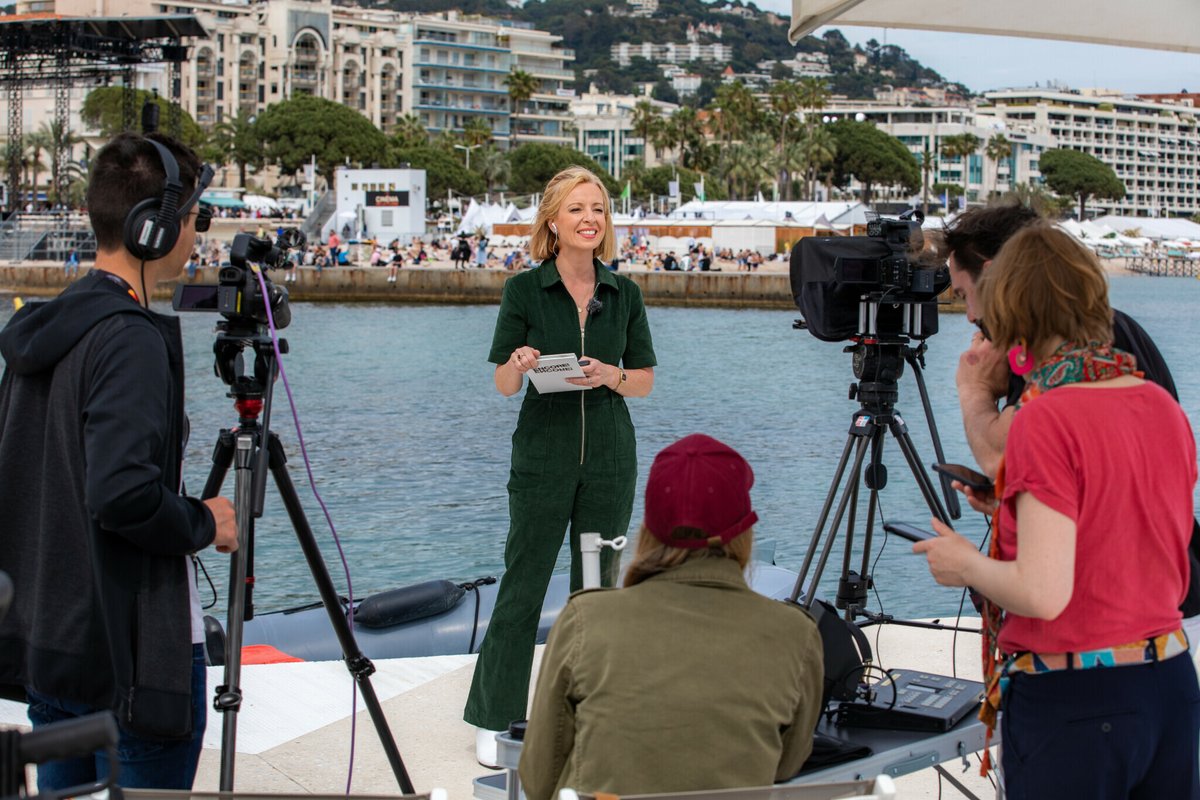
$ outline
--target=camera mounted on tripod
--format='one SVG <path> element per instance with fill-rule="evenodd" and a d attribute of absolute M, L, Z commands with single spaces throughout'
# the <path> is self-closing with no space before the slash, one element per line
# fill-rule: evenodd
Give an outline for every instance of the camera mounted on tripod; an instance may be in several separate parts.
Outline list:
<path fill-rule="evenodd" d="M 215 372 L 231 389 L 230 395 L 238 399 L 262 397 L 275 377 L 274 345 L 267 329 L 270 321 L 278 331 L 290 325 L 291 315 L 287 290 L 271 282 L 266 271 L 286 266 L 288 251 L 305 245 L 305 236 L 299 229 L 291 228 L 283 230 L 275 241 L 240 232 L 234 237 L 230 250 L 230 264 L 220 267 L 217 285 L 178 284 L 173 300 L 173 308 L 177 311 L 219 312 L 224 318 L 216 324 L 218 335 L 214 344 Z M 242 351 L 249 346 L 255 351 L 253 371 L 249 374 L 245 371 Z M 287 353 L 286 339 L 279 341 L 280 353 Z"/>
<path fill-rule="evenodd" d="M 269 237 L 258 238 L 246 233 L 237 234 L 230 245 L 230 264 L 220 267 L 217 284 L 179 284 L 172 302 L 175 311 L 219 312 L 227 320 L 218 327 L 229 332 L 252 332 L 268 323 L 267 307 L 269 303 L 275 329 L 287 328 L 291 318 L 287 290 L 272 283 L 267 274 L 267 270 L 282 268 L 288 263 L 288 251 L 304 246 L 306 238 L 298 228 L 283 229 L 274 243 Z M 260 265 L 266 292 L 265 296 L 254 269 L 250 265 Z"/>
<path fill-rule="evenodd" d="M 895 219 L 876 216 L 868 221 L 866 236 L 804 237 L 793 248 L 790 261 L 790 280 L 794 301 L 803 314 L 808 332 L 825 341 L 853 341 L 864 344 L 885 343 L 905 343 L 910 339 L 924 340 L 938 331 L 936 297 L 951 283 L 947 266 L 928 264 L 922 260 L 923 235 L 921 229 L 923 214 L 915 208 Z"/>

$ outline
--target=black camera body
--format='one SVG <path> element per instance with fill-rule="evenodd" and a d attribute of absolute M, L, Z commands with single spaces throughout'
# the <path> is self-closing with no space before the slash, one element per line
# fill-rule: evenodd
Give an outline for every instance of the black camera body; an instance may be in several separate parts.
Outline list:
<path fill-rule="evenodd" d="M 276 329 L 286 328 L 290 323 L 290 310 L 287 290 L 271 282 L 265 270 L 284 267 L 287 263 L 289 250 L 305 245 L 305 236 L 297 229 L 285 229 L 275 242 L 243 233 L 237 234 L 231 244 L 229 265 L 221 268 L 218 274 L 218 284 L 178 284 L 172 304 L 175 311 L 218 312 L 236 326 L 259 326 L 268 324 L 268 305 Z M 252 264 L 263 266 L 261 286 Z"/>
<path fill-rule="evenodd" d="M 950 283 L 947 267 L 924 265 L 914 258 L 923 242 L 920 213 L 909 212 L 914 218 L 889 219 L 880 217 L 869 220 L 866 236 L 802 238 L 793 248 L 790 263 L 790 279 L 793 296 L 811 334 L 825 341 L 841 341 L 866 337 L 878 339 L 924 339 L 937 333 L 936 298 Z"/>

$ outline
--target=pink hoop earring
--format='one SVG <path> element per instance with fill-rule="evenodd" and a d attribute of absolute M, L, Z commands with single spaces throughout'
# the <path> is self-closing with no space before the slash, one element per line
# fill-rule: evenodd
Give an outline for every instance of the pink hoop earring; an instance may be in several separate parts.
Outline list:
<path fill-rule="evenodd" d="M 1011 348 L 1008 352 L 1007 356 L 1011 371 L 1018 376 L 1023 376 L 1031 371 L 1034 366 L 1033 360 L 1030 356 L 1024 338 L 1021 338 L 1018 345 Z"/>

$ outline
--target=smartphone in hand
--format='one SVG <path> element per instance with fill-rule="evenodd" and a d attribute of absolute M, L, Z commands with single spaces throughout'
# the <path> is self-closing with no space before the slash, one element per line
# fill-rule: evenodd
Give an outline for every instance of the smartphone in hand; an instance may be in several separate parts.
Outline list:
<path fill-rule="evenodd" d="M 963 465 L 946 463 L 936 463 L 932 465 L 935 472 L 949 477 L 953 480 L 961 482 L 965 486 L 971 488 L 979 499 L 986 500 L 994 496 L 994 485 L 990 478 L 984 474 Z"/>
<path fill-rule="evenodd" d="M 892 523 L 890 522 L 883 525 L 884 530 L 890 534 L 894 534 L 911 542 L 915 543 L 931 539 L 937 538 L 938 534 L 928 530 L 916 527 L 910 524 L 901 522 Z"/>

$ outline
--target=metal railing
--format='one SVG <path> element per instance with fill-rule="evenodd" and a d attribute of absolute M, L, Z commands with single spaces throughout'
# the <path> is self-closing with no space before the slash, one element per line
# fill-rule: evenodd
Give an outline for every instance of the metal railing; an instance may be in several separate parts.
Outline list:
<path fill-rule="evenodd" d="M 85 215 L 75 213 L 27 214 L 14 215 L 0 224 L 0 260 L 14 262 L 37 261 L 64 261 L 73 249 L 81 260 L 94 260 L 96 248 L 95 239 Z"/>

